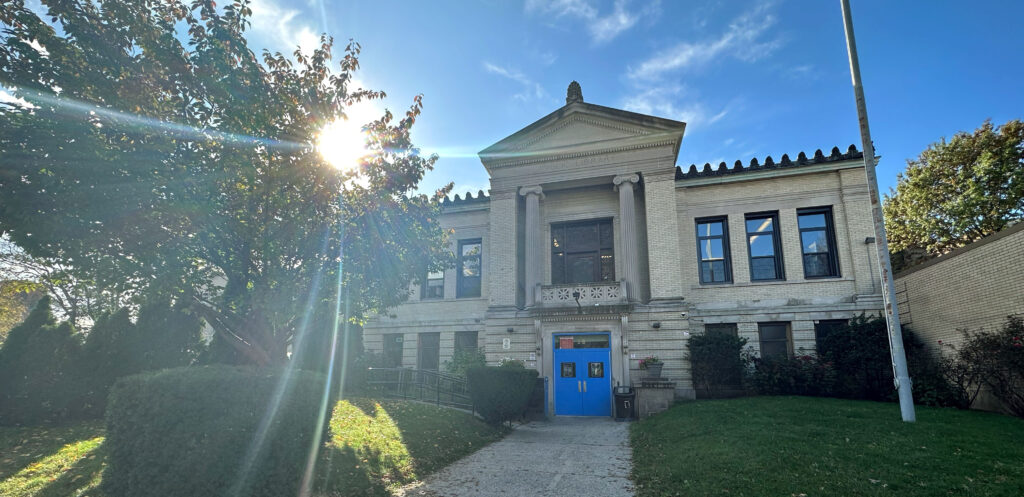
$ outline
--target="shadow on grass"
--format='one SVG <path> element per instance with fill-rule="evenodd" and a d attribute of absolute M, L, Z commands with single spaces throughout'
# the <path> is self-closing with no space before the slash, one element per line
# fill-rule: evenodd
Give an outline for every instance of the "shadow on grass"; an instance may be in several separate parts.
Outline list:
<path fill-rule="evenodd" d="M 99 488 L 106 456 L 102 442 L 87 455 L 83 456 L 69 469 L 61 473 L 59 477 L 44 486 L 34 497 L 63 497 L 70 495 L 69 491 L 74 491 L 73 495 L 81 497 L 100 497 L 102 494 Z"/>
<path fill-rule="evenodd" d="M 337 402 L 331 420 L 330 437 L 321 460 L 319 487 L 326 495 L 389 495 L 391 490 L 416 481 L 503 436 L 506 430 L 488 426 L 468 414 L 449 409 L 412 402 L 394 401 L 376 401 L 368 399 L 348 399 Z"/>
<path fill-rule="evenodd" d="M 100 480 L 104 461 L 102 446 L 104 439 L 101 435 L 95 437 L 70 441 L 49 455 L 36 454 L 31 463 L 0 481 L 0 495 L 7 497 L 35 497 L 39 496 L 52 497 L 72 495 L 98 495 L 96 488 Z M 52 440 L 59 444 L 67 439 L 55 435 Z M 43 430 L 41 437 L 51 432 Z"/>
<path fill-rule="evenodd" d="M 103 434 L 102 424 L 98 422 L 89 422 L 82 424 L 57 426 L 0 427 L 0 482 L 4 481 L 40 460 L 55 455 L 67 445 L 90 439 Z"/>

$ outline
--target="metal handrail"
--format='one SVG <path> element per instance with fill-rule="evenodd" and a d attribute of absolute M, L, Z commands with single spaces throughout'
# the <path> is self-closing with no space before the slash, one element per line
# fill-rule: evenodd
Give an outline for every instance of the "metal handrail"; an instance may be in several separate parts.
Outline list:
<path fill-rule="evenodd" d="M 368 368 L 367 381 L 367 386 L 376 393 L 385 396 L 434 403 L 439 406 L 446 406 L 469 410 L 475 413 L 474 405 L 470 395 L 467 382 L 465 378 L 436 371 L 405 368 Z"/>

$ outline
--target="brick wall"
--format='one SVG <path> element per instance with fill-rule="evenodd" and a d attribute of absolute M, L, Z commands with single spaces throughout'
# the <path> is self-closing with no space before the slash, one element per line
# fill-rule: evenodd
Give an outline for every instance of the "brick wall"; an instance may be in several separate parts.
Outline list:
<path fill-rule="evenodd" d="M 970 245 L 896 275 L 897 302 L 902 324 L 915 332 L 933 350 L 939 350 L 938 342 L 957 344 L 963 341 L 959 329 L 976 330 L 999 328 L 1005 321 L 1007 316 L 1024 313 L 1024 222 Z"/>

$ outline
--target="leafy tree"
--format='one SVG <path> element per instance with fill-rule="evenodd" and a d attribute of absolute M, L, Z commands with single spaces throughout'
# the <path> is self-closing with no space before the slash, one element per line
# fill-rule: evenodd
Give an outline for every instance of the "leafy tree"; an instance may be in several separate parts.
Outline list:
<path fill-rule="evenodd" d="M 923 252 L 926 257 L 935 257 L 1002 229 L 1024 218 L 1024 122 L 1012 120 L 996 128 L 988 121 L 972 133 L 959 132 L 948 142 L 944 139 L 931 145 L 914 160 L 909 160 L 906 171 L 900 174 L 897 186 L 885 198 L 884 211 L 890 250 L 899 255 Z"/>
<path fill-rule="evenodd" d="M 82 268 L 77 271 L 70 265 L 53 258 L 33 257 L 5 237 L 0 239 L 0 280 L 19 283 L 9 288 L 20 292 L 31 291 L 33 305 L 43 292 L 51 296 L 51 303 L 58 318 L 67 320 L 78 329 L 87 329 L 95 318 L 120 304 L 117 292 L 100 288 L 95 285 L 92 277 Z M 19 315 L 12 326 L 25 317 Z M 26 313 L 33 306 L 29 305 L 26 309 Z"/>
<path fill-rule="evenodd" d="M 27 317 L 28 313 L 42 296 L 42 292 L 37 284 L 29 281 L 8 280 L 6 281 L 0 280 L 0 345 L 5 340 L 9 331 Z"/>
<path fill-rule="evenodd" d="M 314 330 L 303 323 L 331 323 L 343 243 L 344 287 L 356 318 L 405 300 L 409 281 L 446 263 L 445 235 L 437 223 L 440 191 L 432 197 L 412 193 L 437 158 L 420 156 L 409 135 L 423 105 L 419 96 L 400 118 L 388 112 L 366 126 L 368 154 L 353 171 L 329 168 L 314 146 L 319 131 L 357 101 L 384 97 L 384 93 L 352 87 L 361 47 L 354 42 L 345 46 L 338 73 L 331 70 L 333 40 L 325 35 L 312 54 L 294 53 L 294 62 L 280 53 L 253 54 L 244 37 L 251 13 L 246 0 L 216 8 L 212 0 L 46 1 L 48 23 L 26 8 L 22 0 L 8 0 L 0 11 L 0 82 L 28 104 L 0 104 L 0 231 L 35 257 L 54 258 L 95 276 L 98 285 L 131 297 L 154 296 L 185 303 L 214 328 L 217 341 L 246 362 L 265 365 L 285 362 L 288 349 L 306 333 L 323 333 L 326 325 Z"/>

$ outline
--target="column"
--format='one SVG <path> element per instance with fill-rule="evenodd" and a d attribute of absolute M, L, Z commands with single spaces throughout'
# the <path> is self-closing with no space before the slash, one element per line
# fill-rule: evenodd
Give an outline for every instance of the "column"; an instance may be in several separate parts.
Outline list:
<path fill-rule="evenodd" d="M 525 266 L 524 270 L 525 280 L 525 299 L 527 307 L 538 304 L 540 299 L 537 289 L 542 279 L 541 225 L 539 209 L 539 202 L 543 195 L 542 188 L 537 186 L 520 187 L 519 194 L 525 197 Z"/>
<path fill-rule="evenodd" d="M 639 299 L 637 292 L 639 280 L 639 260 L 635 194 L 634 184 L 639 183 L 639 176 L 636 174 L 618 175 L 612 180 L 619 194 L 621 254 L 620 258 L 623 273 L 620 279 L 625 281 L 627 298 L 631 301 L 635 301 Z"/>

